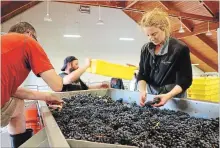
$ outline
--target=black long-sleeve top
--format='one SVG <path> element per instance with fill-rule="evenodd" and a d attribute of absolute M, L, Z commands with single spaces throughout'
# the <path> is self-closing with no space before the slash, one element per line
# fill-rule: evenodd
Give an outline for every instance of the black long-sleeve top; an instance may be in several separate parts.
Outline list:
<path fill-rule="evenodd" d="M 188 47 L 182 42 L 174 38 L 169 38 L 167 51 L 166 51 L 159 55 L 155 55 L 154 50 L 156 46 L 151 42 L 146 44 L 142 47 L 139 66 L 138 81 L 142 80 L 146 81 L 146 83 L 151 85 L 154 86 L 159 87 L 170 84 L 175 84 L 180 86 L 183 90 L 184 91 L 188 88 L 189 88 L 192 83 L 192 70 L 190 58 L 190 51 Z"/>

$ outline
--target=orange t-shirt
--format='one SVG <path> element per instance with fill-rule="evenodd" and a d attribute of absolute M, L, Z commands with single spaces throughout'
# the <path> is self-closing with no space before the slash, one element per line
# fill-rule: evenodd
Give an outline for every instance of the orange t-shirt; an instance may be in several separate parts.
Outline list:
<path fill-rule="evenodd" d="M 26 35 L 14 33 L 8 33 L 10 34 L 2 35 L 1 38 L 1 92 L 1 107 L 5 104 L 16 91 L 19 86 L 21 85 L 28 75 L 31 70 L 33 71 L 35 75 L 39 76 L 39 74 L 48 70 L 53 69 L 53 67 L 50 62 L 46 54 L 42 48 L 35 40 L 30 37 Z"/>

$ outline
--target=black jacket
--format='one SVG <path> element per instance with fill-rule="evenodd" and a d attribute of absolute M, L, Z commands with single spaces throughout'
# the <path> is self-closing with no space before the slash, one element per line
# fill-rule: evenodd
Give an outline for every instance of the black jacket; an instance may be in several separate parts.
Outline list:
<path fill-rule="evenodd" d="M 190 51 L 188 47 L 182 42 L 176 39 L 172 38 L 170 38 L 168 43 L 168 51 L 166 52 L 161 55 L 156 55 L 154 54 L 154 50 L 156 46 L 151 42 L 146 44 L 142 47 L 140 59 L 139 68 L 138 81 L 143 80 L 147 82 L 147 84 L 149 84 L 153 86 L 158 87 L 164 86 L 170 84 L 175 84 L 181 86 L 184 92 L 187 88 L 189 88 L 192 83 L 192 70 L 190 58 Z"/>

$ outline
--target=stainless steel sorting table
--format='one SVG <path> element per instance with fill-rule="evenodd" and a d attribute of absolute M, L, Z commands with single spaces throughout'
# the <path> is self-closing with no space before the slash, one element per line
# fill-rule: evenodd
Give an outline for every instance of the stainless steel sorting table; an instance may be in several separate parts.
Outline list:
<path fill-rule="evenodd" d="M 65 138 L 55 120 L 47 106 L 45 102 L 39 100 L 38 105 L 38 110 L 44 126 L 44 128 L 36 134 L 20 147 L 27 147 L 25 148 L 36 147 L 44 147 L 75 148 L 89 148 L 94 147 L 92 148 L 105 147 L 114 148 L 118 147 L 129 148 L 134 148 L 134 146 L 119 145 L 102 143 L 92 142 L 81 140 L 69 139 L 65 139 Z M 202 118 L 214 118 L 219 117 L 219 103 L 214 103 L 198 101 L 187 99 L 183 99 L 175 98 L 167 102 L 167 104 L 160 109 L 168 109 L 177 111 L 181 111 L 189 114 L 192 116 Z M 135 92 L 123 90 L 109 89 L 103 89 L 101 90 L 97 90 L 75 91 L 69 92 L 53 93 L 61 98 L 69 98 L 76 94 L 89 94 L 101 96 L 108 95 L 114 100 L 117 100 L 123 97 L 123 101 L 127 103 L 131 103 L 135 102 L 139 105 L 139 92 Z M 154 96 L 152 95 L 148 95 L 148 101 L 152 100 Z"/>

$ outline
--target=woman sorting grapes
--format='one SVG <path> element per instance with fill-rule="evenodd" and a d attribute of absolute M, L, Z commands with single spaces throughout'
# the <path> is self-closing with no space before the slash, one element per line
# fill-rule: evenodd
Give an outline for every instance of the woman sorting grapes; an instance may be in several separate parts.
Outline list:
<path fill-rule="evenodd" d="M 141 53 L 139 67 L 138 82 L 140 94 L 140 104 L 142 107 L 145 103 L 147 98 L 147 94 L 152 94 L 157 96 L 154 98 L 159 98 L 160 102 L 152 106 L 159 107 L 165 105 L 167 101 L 174 97 L 181 98 L 186 98 L 186 91 L 192 83 L 192 70 L 190 58 L 190 51 L 186 44 L 177 39 L 170 36 L 170 21 L 168 17 L 168 14 L 156 8 L 153 10 L 143 15 L 141 22 L 141 26 L 144 31 L 150 42 L 145 44 L 142 48 Z"/>

